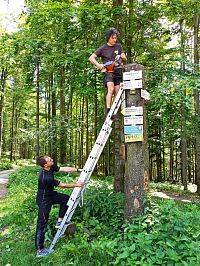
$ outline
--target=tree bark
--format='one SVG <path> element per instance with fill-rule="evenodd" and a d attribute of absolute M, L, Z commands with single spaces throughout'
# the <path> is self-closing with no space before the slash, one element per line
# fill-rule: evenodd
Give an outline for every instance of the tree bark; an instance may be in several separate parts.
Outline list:
<path fill-rule="evenodd" d="M 143 125 L 144 129 L 144 141 L 126 143 L 126 148 L 127 154 L 126 152 L 125 172 L 124 183 L 125 201 L 125 205 L 124 218 L 129 221 L 131 221 L 133 217 L 143 214 L 144 206 L 144 178 L 148 178 L 148 162 L 147 133 L 146 114 L 146 110 L 144 102 L 140 95 L 141 89 L 135 89 L 135 94 L 131 95 L 129 90 L 126 90 L 127 107 L 134 106 L 138 107 L 139 106 L 143 106 L 144 121 Z M 125 71 L 130 71 L 131 69 L 136 70 L 144 70 L 144 66 L 133 64 L 125 66 Z M 143 82 L 144 85 L 144 79 Z"/>
<path fill-rule="evenodd" d="M 200 196 L 200 124 L 199 120 L 200 114 L 200 110 L 199 93 L 198 88 L 194 88 L 194 99 L 195 111 L 196 119 L 195 138 L 195 150 L 196 172 L 196 176 L 197 192 Z M 198 75 L 199 67 L 199 53 L 198 49 L 199 43 L 199 29 L 200 17 L 198 14 L 194 19 L 194 61 L 196 73 L 196 75 Z"/>
<path fill-rule="evenodd" d="M 183 94 L 183 100 L 181 103 L 181 169 L 182 183 L 185 191 L 186 189 L 187 191 L 187 141 L 186 122 L 186 114 L 184 102 L 185 102 L 186 94 L 186 89 L 184 89 Z M 183 26 L 184 20 L 181 20 L 180 23 L 181 41 L 181 50 L 182 58 L 184 59 L 185 57 L 185 39 L 184 35 Z M 183 61 L 181 64 L 181 68 L 184 73 L 185 71 L 185 62 Z"/>
<path fill-rule="evenodd" d="M 57 100 L 55 88 L 52 92 L 52 98 L 51 96 L 52 100 L 52 156 L 54 160 L 55 163 L 57 163 L 57 117 L 56 108 Z"/>
<path fill-rule="evenodd" d="M 7 74 L 7 69 L 3 68 L 2 67 L 1 77 L 1 81 L 0 79 L 1 84 L 1 88 L 0 103 L 0 159 L 2 155 L 2 147 L 3 131 L 3 114 L 4 100 L 5 86 Z"/>
<path fill-rule="evenodd" d="M 65 75 L 65 71 L 64 67 L 61 67 L 60 72 L 61 76 L 60 81 L 60 162 L 63 163 L 61 164 L 66 163 L 66 126 L 66 109 L 64 88 L 65 78 L 64 73 Z"/>

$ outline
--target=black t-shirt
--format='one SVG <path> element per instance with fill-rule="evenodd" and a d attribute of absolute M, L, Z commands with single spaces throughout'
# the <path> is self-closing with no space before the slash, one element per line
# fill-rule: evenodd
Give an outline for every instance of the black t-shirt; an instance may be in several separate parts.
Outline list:
<path fill-rule="evenodd" d="M 114 61 L 116 56 L 118 55 L 122 55 L 120 54 L 123 53 L 123 49 L 121 45 L 122 44 L 117 43 L 113 46 L 109 46 L 108 44 L 104 44 L 103 46 L 99 48 L 94 52 L 97 56 L 97 57 L 101 57 L 102 58 L 103 64 L 104 64 L 109 61 Z"/>
<path fill-rule="evenodd" d="M 58 186 L 60 182 L 60 181 L 54 179 L 54 174 L 52 173 L 60 171 L 58 170 L 61 168 L 55 165 L 53 165 L 50 169 L 49 171 L 42 169 L 39 174 L 38 183 L 38 191 L 37 196 L 43 196 L 41 197 L 49 196 L 53 195 L 55 193 L 54 190 L 54 186 Z"/>

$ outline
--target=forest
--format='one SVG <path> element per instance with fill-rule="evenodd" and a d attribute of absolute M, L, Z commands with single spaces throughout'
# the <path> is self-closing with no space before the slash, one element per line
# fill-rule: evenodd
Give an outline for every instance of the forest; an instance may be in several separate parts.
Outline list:
<path fill-rule="evenodd" d="M 123 46 L 128 59 L 127 63 L 135 62 L 144 66 L 145 70 L 145 86 L 151 96 L 151 101 L 148 105 L 148 134 L 149 156 L 149 172 L 151 180 L 160 181 L 182 182 L 186 188 L 188 182 L 198 183 L 200 179 L 199 102 L 199 34 L 199 1 L 191 0 L 178 1 L 174 0 L 164 1 L 145 0 L 137 1 L 130 0 L 126 1 L 119 0 L 107 1 L 48 1 L 26 0 L 26 7 L 20 16 L 20 23 L 17 31 L 9 34 L 1 27 L 0 62 L 0 80 L 1 84 L 0 107 L 0 155 L 2 159 L 7 158 L 12 162 L 18 159 L 33 159 L 42 154 L 52 155 L 55 161 L 76 165 L 83 167 L 105 118 L 105 91 L 101 79 L 101 73 L 88 61 L 88 57 L 100 46 L 105 42 L 105 33 L 109 27 L 116 27 L 120 32 L 120 42 Z M 99 173 L 114 174 L 114 133 L 98 163 L 98 169 Z"/>
<path fill-rule="evenodd" d="M 149 190 L 145 192 L 143 214 L 135 218 L 129 224 L 124 218 L 124 193 L 119 170 L 119 134 L 120 122 L 115 121 L 111 135 L 99 159 L 86 193 L 82 208 L 77 208 L 73 219 L 78 230 L 73 238 L 63 237 L 56 246 L 55 252 L 43 260 L 35 260 L 34 238 L 37 215 L 37 208 L 35 198 L 39 168 L 35 166 L 22 167 L 9 176 L 8 195 L 0 205 L 1 261 L 2 265 L 22 266 L 29 265 L 105 266 L 109 265 L 130 266 L 140 265 L 145 266 L 163 265 L 170 266 L 193 266 L 200 265 L 199 249 L 200 245 L 199 197 L 200 193 L 200 103 L 199 46 L 200 2 L 195 0 L 37 0 L 25 0 L 25 6 L 19 16 L 18 29 L 9 33 L 3 25 L 3 16 L 0 19 L 0 166 L 22 165 L 24 161 L 33 164 L 38 156 L 48 153 L 59 165 L 83 168 L 106 117 L 106 107 L 105 103 L 106 91 L 102 82 L 102 73 L 89 62 L 88 58 L 99 47 L 105 43 L 105 34 L 109 28 L 114 27 L 120 32 L 119 42 L 123 46 L 127 59 L 126 65 L 134 63 L 142 66 L 146 90 L 150 93 L 151 99 L 146 105 L 148 162 Z M 162 200 L 155 198 L 151 192 L 161 190 L 167 193 L 176 193 L 189 196 L 189 203 L 178 202 L 167 199 Z M 58 210 L 53 207 L 44 242 L 49 245 L 55 233 L 53 226 Z M 57 173 L 58 179 L 74 182 L 74 175 Z M 192 195 L 187 189 L 190 184 L 197 185 L 197 193 Z"/>

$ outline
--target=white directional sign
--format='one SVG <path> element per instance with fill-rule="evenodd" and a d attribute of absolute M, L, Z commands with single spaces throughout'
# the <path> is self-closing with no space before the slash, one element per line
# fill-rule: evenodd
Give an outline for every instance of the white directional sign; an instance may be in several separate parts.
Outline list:
<path fill-rule="evenodd" d="M 124 90 L 127 90 L 125 89 L 129 90 L 134 89 L 134 86 L 132 82 L 130 81 L 132 80 L 127 80 L 123 82 L 124 84 Z"/>
<path fill-rule="evenodd" d="M 148 92 L 145 90 L 141 89 L 141 97 L 145 99 L 146 100 L 150 100 L 150 96 L 149 92 Z"/>
<path fill-rule="evenodd" d="M 130 90 L 138 88 L 142 88 L 142 80 L 125 80 L 124 83 L 124 90 Z"/>
<path fill-rule="evenodd" d="M 142 70 L 137 71 L 133 70 L 130 71 L 132 79 L 142 79 Z"/>
<path fill-rule="evenodd" d="M 125 116 L 124 119 L 124 125 L 139 125 L 141 124 L 142 126 L 143 122 L 143 116 Z"/>
<path fill-rule="evenodd" d="M 130 142 L 134 142 L 143 141 L 143 134 L 138 134 L 132 135 L 134 134 L 130 135 L 126 135 L 124 136 L 125 138 L 125 143 Z"/>
<path fill-rule="evenodd" d="M 130 116 L 139 115 L 143 115 L 143 107 L 141 106 L 135 107 L 137 106 L 130 106 L 132 107 L 127 107 L 122 110 L 121 113 L 125 116 Z"/>
<path fill-rule="evenodd" d="M 123 74 L 123 78 L 124 82 L 126 80 L 131 80 L 131 76 L 132 77 L 130 72 L 124 72 Z"/>
<path fill-rule="evenodd" d="M 142 88 L 142 80 L 131 80 L 132 86 L 135 88 Z"/>

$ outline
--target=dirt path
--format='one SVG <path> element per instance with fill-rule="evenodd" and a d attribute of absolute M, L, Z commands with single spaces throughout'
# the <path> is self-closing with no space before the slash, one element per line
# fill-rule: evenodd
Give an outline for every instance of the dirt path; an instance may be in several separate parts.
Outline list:
<path fill-rule="evenodd" d="M 14 169 L 12 169 L 10 170 L 1 171 L 0 174 L 0 199 L 6 196 L 7 194 L 7 189 L 8 179 L 10 174 L 16 170 Z"/>
<path fill-rule="evenodd" d="M 152 194 L 153 196 L 165 199 L 171 199 L 180 201 L 184 203 L 191 203 L 196 202 L 194 203 L 200 204 L 200 197 L 196 195 L 180 195 L 179 193 L 173 192 L 164 192 L 154 191 L 156 192 L 151 192 L 151 196 Z"/>

